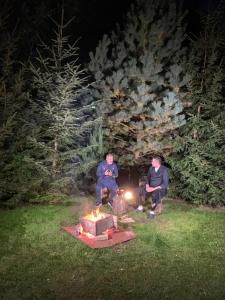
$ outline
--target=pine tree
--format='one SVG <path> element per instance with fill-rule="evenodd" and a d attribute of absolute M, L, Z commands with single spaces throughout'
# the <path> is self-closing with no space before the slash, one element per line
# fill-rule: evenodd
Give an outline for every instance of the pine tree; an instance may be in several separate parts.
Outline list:
<path fill-rule="evenodd" d="M 16 195 L 26 193 L 31 186 L 30 183 L 30 169 L 23 159 L 23 152 L 25 149 L 25 142 L 26 134 L 23 130 L 23 117 L 28 101 L 29 96 L 26 90 L 25 69 L 17 60 L 18 52 L 17 46 L 19 39 L 19 32 L 14 30 L 12 32 L 9 28 L 9 19 L 10 15 L 7 5 L 3 5 L 0 15 L 0 96 L 0 154 L 1 158 L 0 163 L 0 200 L 7 200 L 15 196 L 15 199 L 11 202 L 17 202 Z"/>
<path fill-rule="evenodd" d="M 188 80 L 185 73 L 186 49 L 183 45 L 185 37 L 185 27 L 182 23 L 185 16 L 173 1 L 146 1 L 138 0 L 132 7 L 127 16 L 126 24 L 124 29 L 119 28 L 109 36 L 104 35 L 95 52 L 90 54 L 89 70 L 95 78 L 92 91 L 94 99 L 99 101 L 99 113 L 103 118 L 104 145 L 109 150 L 117 154 L 120 164 L 140 164 L 149 159 L 149 155 L 155 153 L 166 155 L 173 151 L 170 141 L 178 128 L 185 123 L 182 102 L 185 98 L 184 88 Z"/>
<path fill-rule="evenodd" d="M 30 147 L 30 160 L 38 164 L 43 173 L 42 181 L 58 189 L 63 188 L 69 185 L 76 185 L 75 180 L 83 169 L 86 162 L 82 157 L 88 150 L 90 146 L 89 139 L 94 127 L 98 122 L 97 118 L 94 118 L 94 111 L 95 107 L 87 102 L 83 97 L 85 80 L 83 71 L 78 63 L 77 49 L 76 42 L 73 45 L 69 44 L 69 37 L 62 34 L 71 21 L 64 24 L 63 10 L 60 24 L 55 23 L 57 30 L 51 46 L 43 43 L 35 62 L 31 64 L 31 71 L 33 75 L 33 91 L 34 95 L 31 105 L 32 115 L 36 117 L 33 121 L 33 129 L 32 133 L 29 137 Z"/>
<path fill-rule="evenodd" d="M 213 13 L 202 18 L 203 30 L 198 38 L 192 38 L 192 43 L 194 51 L 190 63 L 190 73 L 192 78 L 188 87 L 189 95 L 193 102 L 192 107 L 189 112 L 189 118 L 186 124 L 182 130 L 182 134 L 176 142 L 178 154 L 172 158 L 170 162 L 179 183 L 179 192 L 180 196 L 189 201 L 200 204 L 209 204 L 213 206 L 218 205 L 225 204 L 225 158 L 224 154 L 225 148 L 225 113 L 224 90 L 225 75 L 224 54 L 223 48 L 224 42 L 224 32 L 220 30 L 224 25 L 223 17 L 221 10 L 217 10 Z"/>

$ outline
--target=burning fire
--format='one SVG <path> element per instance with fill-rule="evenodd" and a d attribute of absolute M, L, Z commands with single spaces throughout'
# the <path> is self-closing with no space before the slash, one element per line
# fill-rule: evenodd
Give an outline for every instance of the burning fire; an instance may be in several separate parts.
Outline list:
<path fill-rule="evenodd" d="M 89 238 L 95 238 L 95 236 L 87 232 L 84 232 L 84 230 L 81 224 L 79 226 L 79 233 L 80 235 L 84 235 L 88 237 Z"/>
<path fill-rule="evenodd" d="M 98 208 L 94 210 L 89 214 L 85 215 L 85 216 L 80 218 L 80 222 L 79 226 L 77 226 L 76 234 L 78 235 L 82 235 L 83 237 L 87 237 L 90 239 L 100 240 L 104 240 L 112 238 L 113 230 L 113 228 L 117 228 L 117 220 L 116 216 L 108 215 L 110 214 L 100 212 L 99 208 Z"/>
<path fill-rule="evenodd" d="M 83 234 L 84 231 L 82 225 L 80 223 L 79 229 L 79 233 L 82 234 Z"/>
<path fill-rule="evenodd" d="M 98 208 L 94 210 L 89 214 L 84 217 L 84 219 L 89 220 L 96 222 L 97 221 L 105 218 L 105 214 L 99 211 L 101 210 Z"/>

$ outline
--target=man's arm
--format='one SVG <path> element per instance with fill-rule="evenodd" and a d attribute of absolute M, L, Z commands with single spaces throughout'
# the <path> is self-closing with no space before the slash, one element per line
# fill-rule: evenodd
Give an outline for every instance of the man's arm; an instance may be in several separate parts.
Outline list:
<path fill-rule="evenodd" d="M 161 186 L 161 189 L 167 189 L 168 188 L 169 178 L 168 170 L 166 167 L 163 172 L 163 183 L 159 186 Z"/>
<path fill-rule="evenodd" d="M 118 177 L 118 169 L 116 164 L 115 163 L 112 176 L 115 178 Z"/>
<path fill-rule="evenodd" d="M 161 186 L 153 187 L 152 187 L 148 185 L 146 185 L 146 191 L 148 192 L 152 192 L 156 190 L 161 189 Z"/>
<path fill-rule="evenodd" d="M 97 177 L 103 177 L 104 173 L 102 167 L 102 163 L 98 163 L 100 164 L 98 165 L 96 173 Z"/>
<path fill-rule="evenodd" d="M 156 189 L 150 186 L 151 174 L 151 166 L 148 171 L 146 183 L 146 192 L 151 192 L 155 190 Z"/>

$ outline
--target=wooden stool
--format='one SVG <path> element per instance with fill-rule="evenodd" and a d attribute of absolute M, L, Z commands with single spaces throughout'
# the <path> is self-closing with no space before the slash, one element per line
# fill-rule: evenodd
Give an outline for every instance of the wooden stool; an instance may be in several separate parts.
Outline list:
<path fill-rule="evenodd" d="M 126 213 L 127 211 L 127 205 L 122 195 L 117 195 L 113 197 L 113 213 L 116 215 L 121 215 Z"/>
<path fill-rule="evenodd" d="M 161 214 L 163 207 L 162 208 L 162 203 L 161 203 L 157 205 L 154 211 L 156 215 L 157 214 Z"/>
<path fill-rule="evenodd" d="M 106 204 L 108 200 L 110 193 L 109 189 L 105 187 L 101 189 L 101 196 L 102 204 Z"/>

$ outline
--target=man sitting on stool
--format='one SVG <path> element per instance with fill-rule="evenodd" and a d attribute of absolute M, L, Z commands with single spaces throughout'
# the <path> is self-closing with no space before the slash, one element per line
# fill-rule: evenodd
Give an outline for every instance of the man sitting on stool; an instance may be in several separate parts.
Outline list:
<path fill-rule="evenodd" d="M 109 191 L 109 197 L 108 204 L 111 208 L 112 206 L 112 200 L 115 195 L 118 188 L 115 178 L 118 176 L 118 170 L 117 166 L 113 161 L 113 155 L 111 154 L 107 154 L 106 156 L 106 160 L 103 161 L 99 163 L 96 174 L 98 178 L 98 180 L 96 186 L 96 206 L 99 206 L 98 207 L 102 205 L 102 201 L 101 197 L 102 191 L 103 188 L 107 188 Z"/>
<path fill-rule="evenodd" d="M 169 177 L 168 173 L 168 169 L 165 166 L 161 165 L 161 157 L 157 156 L 153 156 L 151 164 L 153 165 L 148 169 L 147 179 L 145 187 L 141 186 L 140 188 L 141 190 L 139 194 L 141 193 L 145 193 L 145 199 L 147 195 L 151 193 L 152 201 L 152 208 L 148 214 L 148 218 L 154 218 L 155 214 L 160 213 L 161 213 L 162 209 L 162 198 L 166 195 L 168 186 Z M 143 211 L 143 206 L 139 204 L 139 205 L 136 211 Z"/>

